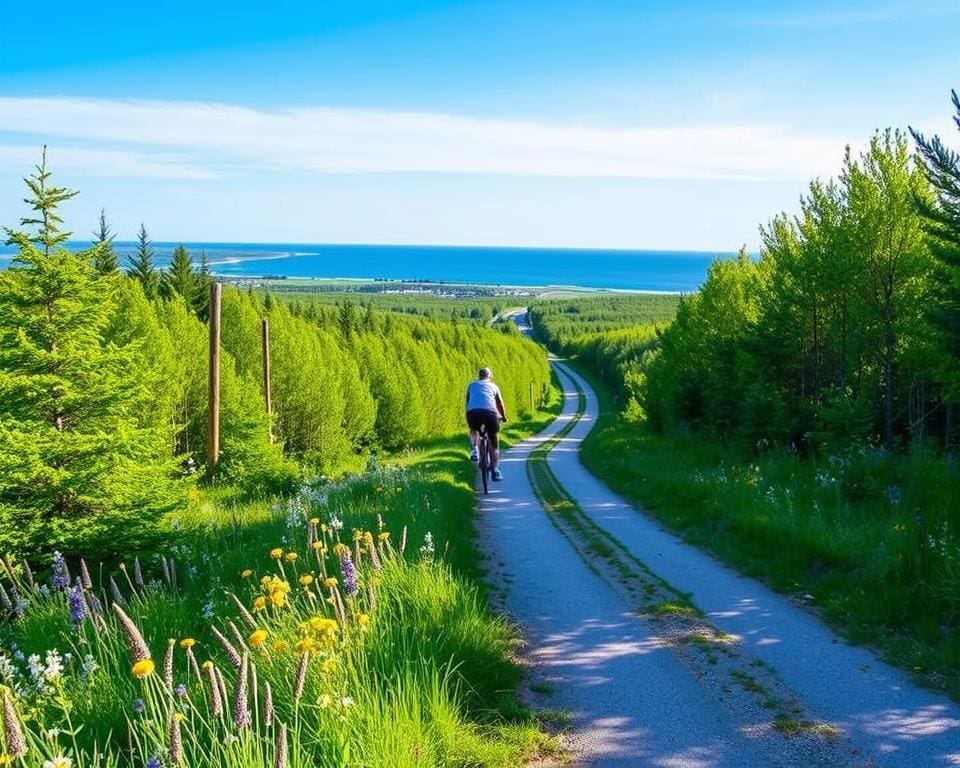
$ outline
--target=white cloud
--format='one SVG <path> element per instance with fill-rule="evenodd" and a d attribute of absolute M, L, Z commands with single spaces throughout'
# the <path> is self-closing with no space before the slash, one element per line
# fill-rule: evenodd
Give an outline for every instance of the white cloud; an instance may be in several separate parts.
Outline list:
<path fill-rule="evenodd" d="M 395 112 L 318 107 L 270 111 L 216 103 L 107 100 L 101 99 L 0 97 L 0 133 L 16 133 L 21 146 L 25 138 L 57 148 L 57 159 L 89 173 L 189 178 L 229 174 L 243 169 L 307 173 L 355 172 L 468 174 L 665 179 L 793 180 L 834 173 L 838 167 L 844 142 L 839 138 L 799 136 L 779 126 L 755 124 L 611 128 L 456 116 L 436 113 Z M 0 147 L 0 165 L 10 161 L 22 148 Z"/>
<path fill-rule="evenodd" d="M 125 150 L 72 147 L 50 147 L 48 151 L 48 163 L 59 172 L 78 172 L 86 175 L 162 179 L 208 179 L 216 177 L 209 169 L 183 162 L 181 158 Z M 26 176 L 39 160 L 39 146 L 9 145 L 0 145 L 0 168 L 12 170 Z"/>

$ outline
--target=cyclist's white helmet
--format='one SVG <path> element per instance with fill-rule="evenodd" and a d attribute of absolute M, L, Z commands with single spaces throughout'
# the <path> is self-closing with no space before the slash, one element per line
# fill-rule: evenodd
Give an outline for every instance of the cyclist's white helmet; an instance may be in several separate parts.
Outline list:
<path fill-rule="evenodd" d="M 487 367 L 484 367 L 479 370 L 478 378 L 481 379 L 492 378 L 492 373 L 491 369 Z"/>

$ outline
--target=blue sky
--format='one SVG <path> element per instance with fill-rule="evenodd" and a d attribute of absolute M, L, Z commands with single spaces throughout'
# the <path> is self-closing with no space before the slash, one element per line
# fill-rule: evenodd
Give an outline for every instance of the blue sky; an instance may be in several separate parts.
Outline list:
<path fill-rule="evenodd" d="M 948 89 L 960 86 L 960 6 L 955 2 L 618 2 L 448 2 L 96 3 L 96 12 L 55 0 L 42 20 L 23 2 L 3 9 L 7 34 L 0 49 L 0 223 L 13 224 L 21 213 L 20 180 L 45 142 L 59 179 L 83 192 L 65 211 L 71 228 L 89 232 L 102 205 L 122 238 L 130 238 L 142 220 L 156 239 L 297 242 L 376 242 L 540 245 L 728 250 L 757 244 L 757 225 L 781 209 L 793 209 L 809 178 L 836 173 L 846 143 L 859 146 L 879 127 L 915 125 L 950 136 Z"/>

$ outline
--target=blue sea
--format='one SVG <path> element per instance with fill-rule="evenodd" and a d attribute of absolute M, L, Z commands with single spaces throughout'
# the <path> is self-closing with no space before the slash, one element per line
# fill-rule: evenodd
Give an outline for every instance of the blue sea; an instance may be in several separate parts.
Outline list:
<path fill-rule="evenodd" d="M 229 277 L 343 278 L 421 280 L 440 282 L 540 287 L 557 286 L 643 291 L 688 292 L 696 290 L 705 279 L 707 268 L 714 259 L 733 257 L 733 252 L 568 249 L 497 247 L 268 244 L 238 243 L 183 243 L 197 260 L 204 253 L 214 274 Z M 153 243 L 158 267 L 165 266 L 176 243 Z M 114 245 L 123 263 L 134 250 L 135 243 L 118 242 Z M 12 252 L 10 247 L 0 247 L 0 269 L 9 265 Z M 74 247 L 84 247 L 86 243 L 73 243 Z"/>

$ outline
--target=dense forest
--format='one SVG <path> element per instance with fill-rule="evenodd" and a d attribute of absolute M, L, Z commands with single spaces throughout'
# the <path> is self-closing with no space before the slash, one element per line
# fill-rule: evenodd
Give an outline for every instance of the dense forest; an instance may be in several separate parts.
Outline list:
<path fill-rule="evenodd" d="M 139 248 L 125 273 L 114 254 L 109 226 L 102 216 L 93 248 L 79 253 L 66 248 L 59 207 L 76 193 L 53 185 L 44 161 L 28 181 L 32 211 L 7 238 L 18 250 L 10 270 L 0 274 L 0 549 L 17 552 L 59 549 L 93 554 L 147 541 L 154 534 L 162 512 L 181 504 L 193 479 L 203 477 L 207 421 L 209 271 L 179 247 L 168 270 L 154 267 L 148 232 L 141 227 Z M 550 385 L 544 352 L 529 341 L 475 324 L 401 317 L 344 301 L 327 310 L 228 288 L 223 295 L 221 377 L 221 459 L 214 482 L 232 484 L 254 494 L 289 489 L 305 472 L 336 473 L 354 465 L 362 452 L 375 448 L 396 449 L 461 428 L 463 387 L 481 364 L 493 367 L 508 404 L 519 412 Z M 262 386 L 261 319 L 270 321 L 273 415 L 268 419 Z"/>

